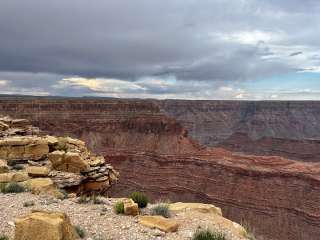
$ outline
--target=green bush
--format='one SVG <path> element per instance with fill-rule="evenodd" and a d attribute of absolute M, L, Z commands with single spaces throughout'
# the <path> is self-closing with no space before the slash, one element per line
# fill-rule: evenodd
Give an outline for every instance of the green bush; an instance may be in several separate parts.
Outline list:
<path fill-rule="evenodd" d="M 114 210 L 116 214 L 124 214 L 124 203 L 121 201 L 117 202 L 116 202 L 114 206 Z"/>
<path fill-rule="evenodd" d="M 84 230 L 78 225 L 76 227 L 75 225 L 75 230 L 78 236 L 79 236 L 82 240 L 85 236 L 86 235 Z"/>
<path fill-rule="evenodd" d="M 0 240 L 9 240 L 9 237 L 3 234 L 0 234 Z"/>
<path fill-rule="evenodd" d="M 23 186 L 15 182 L 11 182 L 6 184 L 1 184 L 0 189 L 1 192 L 4 193 L 19 193 L 27 191 L 25 190 L 27 189 Z"/>
<path fill-rule="evenodd" d="M 5 191 L 6 183 L 0 183 L 0 191 L 1 193 L 5 193 Z"/>
<path fill-rule="evenodd" d="M 140 192 L 133 192 L 130 196 L 130 197 L 134 202 L 138 204 L 139 208 L 144 208 L 146 207 L 148 203 L 148 199 L 146 195 Z"/>
<path fill-rule="evenodd" d="M 152 207 L 151 212 L 152 215 L 160 215 L 166 218 L 170 218 L 171 217 L 171 213 L 169 208 L 169 204 L 164 203 L 160 203 L 156 205 L 157 206 Z"/>
<path fill-rule="evenodd" d="M 195 232 L 192 238 L 192 240 L 226 240 L 225 235 L 223 233 L 219 232 L 214 232 L 208 229 L 200 229 Z"/>

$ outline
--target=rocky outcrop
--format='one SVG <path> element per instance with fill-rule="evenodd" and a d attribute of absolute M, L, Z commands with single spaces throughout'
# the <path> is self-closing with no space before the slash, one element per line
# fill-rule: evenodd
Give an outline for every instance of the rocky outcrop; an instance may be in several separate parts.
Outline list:
<path fill-rule="evenodd" d="M 9 127 L 0 132 L 0 158 L 2 158 L 0 165 L 0 182 L 12 182 L 10 181 L 22 182 L 28 180 L 27 185 L 34 194 L 47 193 L 55 196 L 59 196 L 57 188 L 80 192 L 95 191 L 103 193 L 117 180 L 118 174 L 111 165 L 107 164 L 104 157 L 92 154 L 86 147 L 84 142 L 79 140 L 68 137 L 57 137 L 45 135 L 28 135 L 27 129 L 34 129 L 26 120 L 21 119 L 15 120 L 8 117 L 2 117 L 0 121 L 4 122 Z M 20 128 L 19 132 L 10 130 L 15 127 Z"/>
<path fill-rule="evenodd" d="M 35 211 L 30 214 L 24 217 L 17 219 L 15 223 L 15 240 L 69 240 L 77 240 L 77 235 L 74 228 L 71 224 L 69 217 L 65 213 L 51 212 L 39 211 Z"/>

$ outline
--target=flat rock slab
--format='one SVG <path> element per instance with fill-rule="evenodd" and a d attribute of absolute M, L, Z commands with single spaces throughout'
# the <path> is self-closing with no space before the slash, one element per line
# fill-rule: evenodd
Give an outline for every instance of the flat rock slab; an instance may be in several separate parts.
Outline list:
<path fill-rule="evenodd" d="M 174 220 L 165 218 L 161 216 L 143 216 L 139 218 L 139 223 L 145 226 L 152 228 L 156 228 L 162 231 L 167 232 L 176 232 L 178 229 L 178 223 Z"/>
<path fill-rule="evenodd" d="M 222 212 L 221 209 L 211 204 L 195 203 L 188 203 L 178 202 L 176 203 L 170 204 L 169 207 L 172 212 L 176 213 L 184 211 L 195 211 L 203 213 L 216 214 L 222 216 Z"/>
<path fill-rule="evenodd" d="M 47 177 L 49 173 L 49 169 L 47 167 L 33 166 L 28 166 L 26 169 L 27 172 L 30 177 Z"/>
<path fill-rule="evenodd" d="M 27 173 L 21 172 L 9 172 L 7 173 L 1 173 L 0 176 L 0 183 L 17 182 L 23 182 L 29 179 Z"/>

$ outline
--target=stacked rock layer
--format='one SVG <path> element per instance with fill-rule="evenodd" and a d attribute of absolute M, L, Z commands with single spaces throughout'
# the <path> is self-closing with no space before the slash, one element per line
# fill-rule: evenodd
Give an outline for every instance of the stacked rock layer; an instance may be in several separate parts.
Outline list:
<path fill-rule="evenodd" d="M 70 190 L 78 192 L 91 192 L 91 191 L 103 193 L 107 191 L 112 184 L 115 183 L 119 176 L 118 172 L 114 170 L 112 166 L 106 163 L 104 157 L 92 154 L 86 147 L 84 142 L 79 140 L 68 137 L 58 137 L 45 135 L 41 135 L 39 129 L 31 126 L 27 120 L 23 119 L 12 119 L 8 117 L 0 117 L 0 182 L 27 182 L 28 184 L 36 182 L 39 183 L 52 183 L 60 189 Z M 38 178 L 47 179 L 47 181 L 31 181 L 30 178 Z"/>

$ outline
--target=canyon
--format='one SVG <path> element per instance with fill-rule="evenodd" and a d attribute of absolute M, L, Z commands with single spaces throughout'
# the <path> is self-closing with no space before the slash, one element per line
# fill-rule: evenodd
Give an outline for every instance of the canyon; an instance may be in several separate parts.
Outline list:
<path fill-rule="evenodd" d="M 261 155 L 271 155 L 281 156 L 302 161 L 320 161 L 320 102 L 312 101 L 222 101 L 195 101 L 173 100 L 159 101 L 160 107 L 164 112 L 178 120 L 189 132 L 191 136 L 202 144 L 209 146 L 219 146 L 233 151 Z"/>
<path fill-rule="evenodd" d="M 89 149 L 101 155 L 120 172 L 120 179 L 115 187 L 111 189 L 110 195 L 122 196 L 134 190 L 144 191 L 153 199 L 169 199 L 175 201 L 183 201 L 211 203 L 221 207 L 225 216 L 237 222 L 246 221 L 255 228 L 258 239 L 285 240 L 318 239 L 320 232 L 320 165 L 319 161 L 320 145 L 320 102 L 252 102 L 218 101 L 143 100 L 133 99 L 129 100 L 82 98 L 1 98 L 0 103 L 0 113 L 16 118 L 25 118 L 48 134 L 78 138 L 86 142 Z"/>

